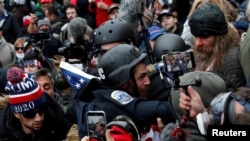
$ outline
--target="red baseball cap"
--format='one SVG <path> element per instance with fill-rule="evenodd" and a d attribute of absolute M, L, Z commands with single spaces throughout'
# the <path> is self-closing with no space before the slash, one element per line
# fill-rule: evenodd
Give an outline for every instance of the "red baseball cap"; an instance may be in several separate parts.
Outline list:
<path fill-rule="evenodd" d="M 43 3 L 52 3 L 52 0 L 40 0 L 41 5 Z"/>

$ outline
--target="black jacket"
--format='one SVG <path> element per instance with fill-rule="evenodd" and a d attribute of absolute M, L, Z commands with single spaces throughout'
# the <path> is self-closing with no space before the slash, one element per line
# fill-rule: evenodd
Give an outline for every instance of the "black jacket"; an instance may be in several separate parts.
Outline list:
<path fill-rule="evenodd" d="M 65 139 L 67 134 L 69 130 L 72 125 L 69 121 L 64 118 L 64 114 L 60 106 L 56 103 L 46 94 L 46 98 L 45 113 L 44 121 L 41 130 L 35 132 L 31 135 L 28 135 L 23 132 L 22 133 L 21 125 L 19 119 L 15 118 L 15 117 L 11 109 L 10 105 L 7 105 L 4 110 L 3 108 L 0 112 L 0 129 L 1 131 L 0 136 L 0 140 L 3 141 L 61 141 Z"/>
<path fill-rule="evenodd" d="M 85 121 L 85 113 L 89 110 L 102 110 L 106 113 L 106 117 L 107 123 L 113 120 L 113 118 L 119 115 L 125 115 L 130 117 L 135 123 L 139 131 L 140 132 L 144 131 L 145 127 L 149 127 L 151 124 L 155 123 L 157 117 L 161 117 L 165 119 L 166 122 L 170 122 L 174 120 L 173 118 L 172 110 L 170 106 L 169 102 L 163 101 L 162 102 L 158 101 L 143 101 L 137 98 L 133 98 L 127 93 L 123 91 L 116 90 L 105 88 L 100 82 L 100 80 L 96 79 L 92 79 L 86 86 L 79 90 L 76 96 L 76 109 L 78 124 L 79 136 L 82 137 L 87 135 L 86 125 Z"/>
<path fill-rule="evenodd" d="M 6 41 L 11 43 L 14 44 L 15 40 L 18 38 L 22 36 L 22 31 L 20 26 L 19 26 L 17 18 L 13 15 L 13 13 L 7 11 L 6 10 L 4 14 L 5 18 L 4 17 L 5 21 L 4 20 L 2 27 L 3 35 Z"/>

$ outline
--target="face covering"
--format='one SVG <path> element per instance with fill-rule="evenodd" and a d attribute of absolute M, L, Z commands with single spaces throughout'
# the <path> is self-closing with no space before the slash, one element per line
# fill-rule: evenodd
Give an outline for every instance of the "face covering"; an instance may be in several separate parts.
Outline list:
<path fill-rule="evenodd" d="M 16 53 L 16 57 L 19 59 L 23 59 L 24 57 L 24 53 Z"/>

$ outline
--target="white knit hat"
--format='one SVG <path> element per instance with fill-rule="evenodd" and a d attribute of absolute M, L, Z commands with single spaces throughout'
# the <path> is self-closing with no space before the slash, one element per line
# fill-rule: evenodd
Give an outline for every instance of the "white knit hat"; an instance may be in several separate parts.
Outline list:
<path fill-rule="evenodd" d="M 13 3 L 17 5 L 25 5 L 26 4 L 26 0 L 13 0 Z"/>

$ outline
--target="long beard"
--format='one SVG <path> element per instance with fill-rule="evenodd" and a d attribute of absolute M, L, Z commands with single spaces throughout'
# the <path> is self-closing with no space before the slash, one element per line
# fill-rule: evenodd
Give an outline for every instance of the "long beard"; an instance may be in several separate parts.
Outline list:
<path fill-rule="evenodd" d="M 194 47 L 194 53 L 196 68 L 196 70 L 204 71 L 211 65 L 213 58 L 214 54 L 213 47 Z"/>

